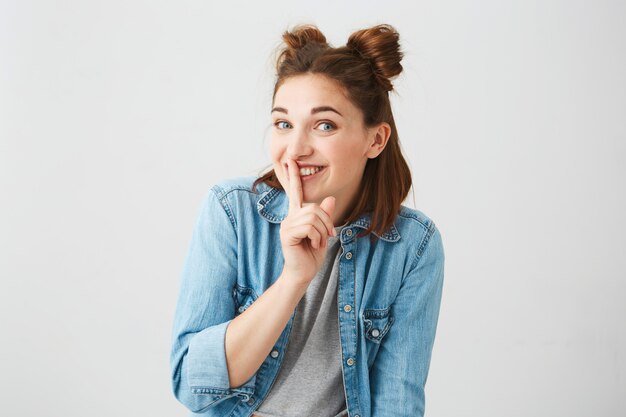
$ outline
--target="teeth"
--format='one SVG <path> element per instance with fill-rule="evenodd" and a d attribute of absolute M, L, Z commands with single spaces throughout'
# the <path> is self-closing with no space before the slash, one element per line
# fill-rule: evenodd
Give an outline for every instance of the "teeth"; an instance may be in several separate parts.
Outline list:
<path fill-rule="evenodd" d="M 323 168 L 321 167 L 316 167 L 312 168 L 301 168 L 300 171 L 300 175 L 302 176 L 306 176 L 311 175 L 321 170 Z"/>

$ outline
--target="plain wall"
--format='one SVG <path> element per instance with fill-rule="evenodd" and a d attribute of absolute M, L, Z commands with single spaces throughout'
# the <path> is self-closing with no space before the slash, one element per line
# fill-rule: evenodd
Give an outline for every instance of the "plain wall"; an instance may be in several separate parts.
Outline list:
<path fill-rule="evenodd" d="M 351 31 L 389 22 L 398 29 L 405 58 L 391 98 L 401 141 L 413 173 L 414 191 L 404 204 L 425 211 L 440 227 L 446 252 L 446 273 L 440 318 L 426 391 L 427 417 L 626 416 L 626 244 L 626 122 L 626 3 L 617 1 L 340 2 L 78 1 L 0 1 L 0 345 L 0 412 L 13 416 L 184 416 L 189 413 L 172 395 L 169 365 L 171 329 L 181 270 L 199 203 L 211 184 L 227 177 L 257 174 L 269 164 L 270 96 L 274 79 L 272 53 L 283 31 L 299 23 L 316 23 L 334 46 L 344 45 Z"/>

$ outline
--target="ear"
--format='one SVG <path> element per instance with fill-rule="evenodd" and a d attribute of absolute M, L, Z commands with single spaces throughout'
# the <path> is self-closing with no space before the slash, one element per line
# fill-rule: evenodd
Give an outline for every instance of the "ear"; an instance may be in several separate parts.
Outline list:
<path fill-rule="evenodd" d="M 382 122 L 378 125 L 368 129 L 368 148 L 365 155 L 371 159 L 376 158 L 384 149 L 388 142 L 389 137 L 391 132 L 391 128 L 389 124 L 385 122 Z"/>

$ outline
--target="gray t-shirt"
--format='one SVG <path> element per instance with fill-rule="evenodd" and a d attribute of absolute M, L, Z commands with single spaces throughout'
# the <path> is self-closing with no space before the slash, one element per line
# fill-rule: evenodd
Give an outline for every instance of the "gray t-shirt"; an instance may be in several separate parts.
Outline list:
<path fill-rule="evenodd" d="M 341 349 L 339 337 L 337 291 L 340 248 L 339 234 L 344 225 L 335 227 L 337 237 L 329 236 L 327 253 L 324 263 L 316 276 L 310 283 L 304 295 L 297 306 L 293 324 L 283 362 L 271 390 L 254 414 L 263 417 L 294 417 L 298 416 L 317 417 L 334 417 L 347 416 L 345 393 L 342 374 Z"/>

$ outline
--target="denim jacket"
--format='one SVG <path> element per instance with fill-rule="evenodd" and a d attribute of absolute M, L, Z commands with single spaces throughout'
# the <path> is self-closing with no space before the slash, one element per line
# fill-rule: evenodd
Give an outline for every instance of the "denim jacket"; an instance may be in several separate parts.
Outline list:
<path fill-rule="evenodd" d="M 193 415 L 247 417 L 253 414 L 270 390 L 283 360 L 297 307 L 271 351 L 255 374 L 241 386 L 230 389 L 224 343 L 227 326 L 275 282 L 282 272 L 283 262 L 279 231 L 281 222 L 288 213 L 288 197 L 284 191 L 261 183 L 253 193 L 251 186 L 255 176 L 226 179 L 213 185 L 206 194 L 199 210 L 182 272 L 173 326 L 170 360 L 171 380 L 174 395 Z M 357 233 L 369 226 L 370 216 L 366 214 L 344 227 L 340 233 L 338 297 L 337 301 L 343 378 L 349 417 L 423 416 L 425 407 L 425 388 L 436 330 L 443 285 L 444 253 L 441 235 L 434 222 L 421 211 L 402 206 L 393 226 L 372 244 L 368 236 L 356 238 Z"/>

